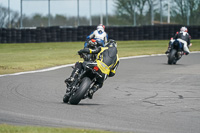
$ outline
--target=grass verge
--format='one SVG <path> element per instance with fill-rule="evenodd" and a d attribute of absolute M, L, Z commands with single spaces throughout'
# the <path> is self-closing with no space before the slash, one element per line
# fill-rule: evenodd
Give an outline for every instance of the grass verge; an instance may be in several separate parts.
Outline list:
<path fill-rule="evenodd" d="M 15 126 L 3 124 L 1 124 L 0 127 L 0 133 L 113 133 L 115 132 L 95 130 L 81 129 L 64 128 L 60 128 L 44 127 L 40 127 L 24 126 Z"/>
<path fill-rule="evenodd" d="M 79 56 L 77 55 L 77 51 L 83 48 L 83 42 L 66 42 L 64 43 L 30 43 L 8 44 L 0 44 L 0 75 L 5 74 L 15 73 L 18 72 L 34 70 L 51 67 L 61 65 L 74 63 L 79 60 L 80 60 Z M 141 55 L 160 54 L 165 52 L 167 48 L 168 44 L 169 41 L 165 40 L 157 41 L 117 41 L 118 45 L 119 57 L 123 57 Z M 200 51 L 200 40 L 192 40 L 193 46 L 191 47 L 191 51 Z"/>

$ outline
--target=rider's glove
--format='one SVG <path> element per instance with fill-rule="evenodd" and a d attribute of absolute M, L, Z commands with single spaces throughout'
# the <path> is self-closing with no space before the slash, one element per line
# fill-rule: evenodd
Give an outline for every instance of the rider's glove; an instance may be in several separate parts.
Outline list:
<path fill-rule="evenodd" d="M 82 54 L 82 50 L 78 51 L 78 54 L 81 55 Z"/>

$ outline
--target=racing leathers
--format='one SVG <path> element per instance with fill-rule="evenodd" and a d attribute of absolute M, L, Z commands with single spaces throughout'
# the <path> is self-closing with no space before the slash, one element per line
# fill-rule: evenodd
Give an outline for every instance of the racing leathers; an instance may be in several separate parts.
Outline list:
<path fill-rule="evenodd" d="M 115 47 L 97 47 L 99 48 L 92 50 L 94 49 L 89 49 L 87 48 L 83 49 L 78 52 L 79 54 L 84 53 L 86 53 L 97 54 L 97 58 L 96 59 L 97 65 L 101 71 L 101 72 L 107 76 L 108 75 L 110 77 L 114 76 L 115 74 L 116 69 L 119 63 L 119 60 L 117 52 L 117 48 Z"/>
<path fill-rule="evenodd" d="M 104 44 L 108 41 L 108 36 L 106 32 L 105 33 L 104 29 L 99 30 L 98 28 L 97 30 L 96 30 L 93 32 L 88 36 L 87 37 L 86 39 L 88 40 L 93 39 L 95 39 L 99 45 L 100 43 L 104 48 Z M 87 40 L 84 45 L 84 48 L 86 48 L 88 43 L 87 44 Z"/>
<path fill-rule="evenodd" d="M 169 44 L 168 51 L 165 52 L 168 53 L 170 51 L 171 47 L 171 46 L 175 40 L 177 40 L 183 44 L 183 49 L 186 54 L 186 55 L 190 53 L 189 48 L 188 48 L 190 45 L 190 38 L 191 38 L 189 34 L 187 32 L 179 31 L 181 32 L 177 32 L 173 38 L 173 39 L 170 40 Z"/>

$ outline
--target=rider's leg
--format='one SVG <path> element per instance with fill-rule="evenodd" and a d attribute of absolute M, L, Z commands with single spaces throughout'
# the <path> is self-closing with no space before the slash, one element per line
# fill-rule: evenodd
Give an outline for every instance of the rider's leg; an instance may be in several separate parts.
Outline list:
<path fill-rule="evenodd" d="M 103 84 L 95 83 L 89 91 L 88 94 L 88 98 L 91 99 L 92 99 L 93 95 L 97 90 L 103 86 Z"/>
<path fill-rule="evenodd" d="M 103 86 L 103 83 L 107 77 L 107 75 L 105 74 L 101 74 L 102 78 L 97 78 L 97 80 L 93 86 L 90 90 L 88 94 L 88 98 L 91 99 L 92 99 L 93 95 L 97 90 Z"/>
<path fill-rule="evenodd" d="M 183 49 L 186 54 L 186 55 L 190 53 L 190 52 L 187 46 L 187 42 L 181 39 L 176 39 L 179 41 L 182 43 L 183 43 Z"/>
<path fill-rule="evenodd" d="M 167 54 L 170 52 L 171 48 L 171 46 L 175 40 L 171 39 L 169 42 L 168 48 L 166 52 L 164 53 Z"/>

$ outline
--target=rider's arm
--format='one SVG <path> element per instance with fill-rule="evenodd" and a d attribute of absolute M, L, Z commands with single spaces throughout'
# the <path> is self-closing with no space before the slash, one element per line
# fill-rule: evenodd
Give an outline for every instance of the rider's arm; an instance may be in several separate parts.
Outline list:
<path fill-rule="evenodd" d="M 100 47 L 96 49 L 92 49 L 86 48 L 79 51 L 78 52 L 78 53 L 82 53 L 95 54 L 99 53 L 101 51 L 101 47 Z"/>
<path fill-rule="evenodd" d="M 108 34 L 106 32 L 106 37 L 104 38 L 104 42 L 107 43 L 108 41 Z"/>
<path fill-rule="evenodd" d="M 86 40 L 84 44 L 84 48 L 87 48 L 88 46 L 88 41 L 93 38 L 94 38 L 95 34 L 94 36 L 94 32 L 93 32 L 88 36 L 87 35 Z"/>
<path fill-rule="evenodd" d="M 173 39 L 178 39 L 178 36 L 179 32 L 176 32 L 175 37 L 174 35 Z"/>
<path fill-rule="evenodd" d="M 94 38 L 95 35 L 93 31 L 88 37 L 87 35 L 87 39 L 91 39 Z"/>

